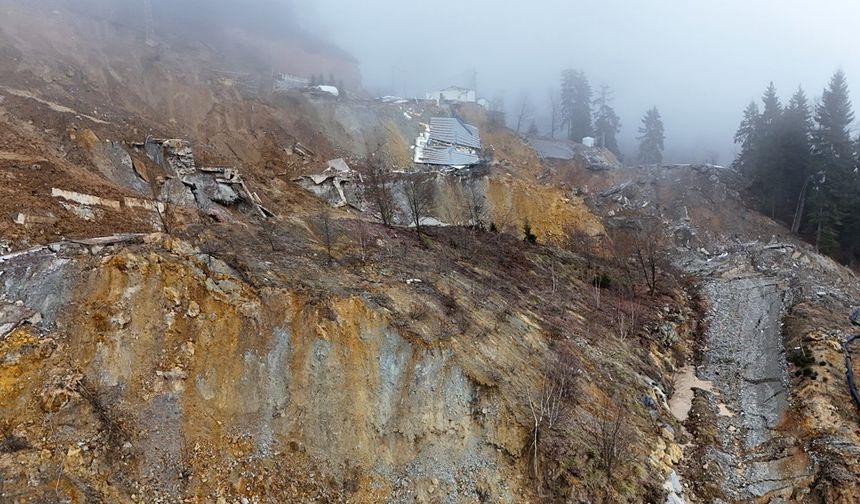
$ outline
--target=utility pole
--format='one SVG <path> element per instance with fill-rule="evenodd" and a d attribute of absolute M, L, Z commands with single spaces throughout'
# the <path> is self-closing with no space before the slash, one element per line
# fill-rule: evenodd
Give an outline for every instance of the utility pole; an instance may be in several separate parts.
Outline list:
<path fill-rule="evenodd" d="M 154 25 L 152 9 L 151 0 L 144 0 L 145 31 L 145 36 L 146 44 L 151 47 L 154 47 L 158 44 L 155 40 Z"/>

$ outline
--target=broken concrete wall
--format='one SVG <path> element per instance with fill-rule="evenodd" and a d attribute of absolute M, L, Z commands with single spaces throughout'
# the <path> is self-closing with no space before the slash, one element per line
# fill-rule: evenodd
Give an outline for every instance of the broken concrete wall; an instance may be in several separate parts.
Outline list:
<path fill-rule="evenodd" d="M 197 207 L 196 199 L 190 188 L 182 181 L 175 178 L 171 178 L 164 182 L 161 188 L 158 199 L 162 202 L 173 205 L 192 208 Z"/>
<path fill-rule="evenodd" d="M 217 182 L 214 176 L 203 173 L 198 173 L 185 178 L 185 183 L 192 186 L 192 191 L 199 207 L 203 209 L 211 208 L 215 204 L 226 206 L 237 204 L 242 198 L 230 185 Z"/>
<path fill-rule="evenodd" d="M 177 139 L 159 139 L 147 138 L 142 146 L 138 143 L 138 148 L 142 147 L 147 157 L 156 164 L 160 166 L 168 172 L 177 176 L 184 176 L 194 174 L 196 171 L 193 149 L 191 145 L 187 140 Z"/>

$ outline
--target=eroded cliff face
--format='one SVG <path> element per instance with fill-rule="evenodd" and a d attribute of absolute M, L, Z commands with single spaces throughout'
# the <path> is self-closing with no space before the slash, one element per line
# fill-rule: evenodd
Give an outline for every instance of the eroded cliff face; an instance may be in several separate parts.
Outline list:
<path fill-rule="evenodd" d="M 603 395 L 604 367 L 636 362 L 638 349 L 616 341 L 610 356 L 584 320 L 594 308 L 589 300 L 571 300 L 570 324 L 556 327 L 543 306 L 507 300 L 507 288 L 496 291 L 455 267 L 448 271 L 416 270 L 422 282 L 405 275 L 414 264 L 404 259 L 400 267 L 369 275 L 367 286 L 352 290 L 348 269 L 312 267 L 300 254 L 243 266 L 245 258 L 230 266 L 206 247 L 163 235 L 152 235 L 115 245 L 82 246 L 66 243 L 4 259 L 0 280 L 5 306 L 20 306 L 36 313 L 0 340 L 0 414 L 5 440 L 0 455 L 4 499 L 25 502 L 53 499 L 64 501 L 230 501 L 244 497 L 261 501 L 454 502 L 540 502 L 529 442 L 533 435 L 528 403 L 535 394 L 551 347 L 571 338 L 582 353 L 580 405 L 575 416 L 585 423 L 600 413 L 591 399 Z M 663 451 L 652 448 L 660 433 L 643 406 L 637 406 L 632 424 L 635 450 L 651 463 L 626 467 L 622 491 L 632 498 L 644 490 L 629 484 L 639 478 L 658 487 L 678 445 L 662 443 Z M 593 449 L 583 434 L 565 447 L 579 476 L 563 472 L 558 483 L 583 498 L 599 487 L 585 452 Z M 622 379 L 611 388 L 624 394 L 655 395 L 638 366 L 611 372 Z M 575 282 L 575 264 L 561 258 L 554 267 L 560 282 Z M 652 376 L 660 381 L 660 352 L 655 349 Z M 345 276 L 330 284 L 327 275 Z M 304 279 L 290 278 L 302 270 Z"/>
<path fill-rule="evenodd" d="M 56 277 L 39 276 L 44 292 L 54 293 L 64 308 L 43 327 L 50 332 L 34 347 L 33 328 L 20 329 L 6 340 L 5 375 L 30 375 L 32 380 L 10 384 L 2 398 L 4 421 L 14 420 L 41 449 L 23 457 L 43 457 L 62 466 L 64 475 L 47 466 L 41 474 L 17 474 L 5 483 L 6 496 L 33 495 L 26 481 L 35 481 L 49 496 L 52 481 L 61 480 L 63 496 L 81 496 L 75 482 L 90 486 L 97 495 L 127 497 L 137 491 L 143 499 L 197 495 L 202 501 L 222 495 L 254 494 L 257 485 L 276 485 L 271 478 L 258 482 L 243 474 L 247 465 L 288 466 L 306 458 L 320 463 L 320 475 L 304 474 L 307 485 L 316 480 L 332 496 L 356 491 L 342 486 L 355 473 L 375 481 L 362 487 L 372 495 L 428 495 L 434 491 L 473 500 L 480 494 L 513 502 L 523 483 L 512 478 L 524 438 L 506 405 L 465 373 L 464 367 L 479 365 L 480 355 L 468 359 L 451 344 L 432 344 L 400 334 L 385 311 L 358 297 L 312 298 L 309 294 L 270 288 L 256 290 L 229 273 L 229 267 L 215 260 L 151 250 L 125 251 L 104 256 L 63 259 L 47 256 L 22 259 L 57 271 Z M 118 456 L 122 470 L 110 491 L 101 483 L 99 464 Z M 64 429 L 49 434 L 38 427 L 45 414 L 64 416 Z M 520 345 L 544 346 L 540 335 L 526 327 Z M 23 464 L 4 455 L 4 472 L 8 479 Z M 285 489 L 270 488 L 270 497 L 289 497 L 289 481 Z M 159 491 L 135 490 L 133 482 L 148 482 Z M 62 289 L 56 278 L 74 278 L 71 288 Z M 95 397 L 88 403 L 79 390 L 89 390 Z M 30 428 L 52 441 L 44 445 Z M 410 482 L 408 489 L 394 486 L 404 478 Z M 7 274 L 6 284 L 23 281 Z M 322 474 L 331 474 L 333 486 Z"/>

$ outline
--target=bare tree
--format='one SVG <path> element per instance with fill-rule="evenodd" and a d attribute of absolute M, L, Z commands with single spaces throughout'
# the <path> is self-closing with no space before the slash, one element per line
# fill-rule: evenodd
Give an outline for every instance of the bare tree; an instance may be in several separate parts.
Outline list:
<path fill-rule="evenodd" d="M 635 254 L 635 258 L 648 288 L 649 293 L 653 295 L 657 290 L 659 277 L 664 261 L 664 250 L 663 229 L 659 222 L 655 217 L 644 221 L 640 229 L 634 233 Z"/>
<path fill-rule="evenodd" d="M 532 108 L 530 102 L 528 93 L 523 92 L 520 100 L 520 104 L 518 108 L 518 112 L 515 131 L 518 136 L 521 133 L 522 129 L 532 117 Z"/>
<path fill-rule="evenodd" d="M 534 392 L 525 393 L 531 417 L 531 426 L 529 450 L 532 457 L 532 468 L 535 478 L 539 485 L 543 483 L 543 459 L 553 451 L 553 440 L 563 436 L 561 429 L 569 419 L 571 399 L 574 393 L 580 363 L 568 351 L 564 351 L 548 359 L 538 389 Z"/>
<path fill-rule="evenodd" d="M 370 250 L 371 236 L 369 232 L 367 223 L 363 220 L 358 220 L 356 228 L 355 236 L 359 246 L 360 257 L 360 262 L 363 263 L 367 262 Z"/>
<path fill-rule="evenodd" d="M 470 223 L 475 229 L 484 229 L 485 223 L 488 217 L 488 211 L 486 201 L 486 197 L 478 187 L 479 179 L 469 181 L 467 185 L 466 190 L 466 196 L 468 207 Z"/>
<path fill-rule="evenodd" d="M 422 236 L 422 222 L 427 217 L 434 204 L 434 195 L 435 191 L 434 180 L 432 177 L 425 174 L 412 174 L 404 179 L 403 188 L 411 221 L 414 226 L 419 239 L 420 240 Z"/>
<path fill-rule="evenodd" d="M 392 195 L 390 176 L 389 171 L 385 168 L 385 164 L 382 158 L 377 157 L 373 159 L 367 173 L 367 195 L 379 214 L 384 225 L 390 227 L 392 223 L 394 211 L 394 201 Z"/>
<path fill-rule="evenodd" d="M 327 264 L 331 264 L 334 260 L 333 250 L 340 238 L 341 231 L 338 225 L 333 218 L 330 211 L 326 209 L 317 215 L 313 220 L 314 231 L 321 245 L 325 248 L 327 256 Z"/>
<path fill-rule="evenodd" d="M 632 450 L 633 433 L 630 423 L 628 407 L 606 396 L 601 403 L 590 425 L 586 426 L 585 430 L 590 436 L 598 457 L 598 465 L 604 472 L 606 480 L 606 488 L 610 488 L 618 466 L 628 457 Z"/>

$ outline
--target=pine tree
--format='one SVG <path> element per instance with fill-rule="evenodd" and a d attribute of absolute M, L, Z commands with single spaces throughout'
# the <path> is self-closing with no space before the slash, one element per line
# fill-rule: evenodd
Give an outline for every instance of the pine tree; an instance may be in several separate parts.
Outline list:
<path fill-rule="evenodd" d="M 592 115 L 591 111 L 592 89 L 584 72 L 570 69 L 564 72 L 562 78 L 562 108 L 563 124 L 568 130 L 568 138 L 577 142 L 581 142 L 583 138 L 593 135 Z"/>
<path fill-rule="evenodd" d="M 734 162 L 733 165 L 739 172 L 748 176 L 752 176 L 757 162 L 758 147 L 759 143 L 758 136 L 761 130 L 760 124 L 761 120 L 761 114 L 758 106 L 756 102 L 752 100 L 745 110 L 743 119 L 735 135 L 735 143 L 741 146 L 741 150 Z"/>
<path fill-rule="evenodd" d="M 640 135 L 636 138 L 640 141 L 639 152 L 639 159 L 641 164 L 658 164 L 662 163 L 665 137 L 664 130 L 664 126 L 658 109 L 655 107 L 646 112 L 642 120 L 642 125 L 639 129 Z"/>
<path fill-rule="evenodd" d="M 598 146 L 605 148 L 614 153 L 621 160 L 621 155 L 616 136 L 620 131 L 621 125 L 620 119 L 611 105 L 612 96 L 608 85 L 601 85 L 600 93 L 594 102 L 596 108 L 594 116 L 594 122 L 595 138 Z"/>
<path fill-rule="evenodd" d="M 763 203 L 763 210 L 773 218 L 776 218 L 776 209 L 779 198 L 779 192 L 773 189 L 783 183 L 782 174 L 784 163 L 782 146 L 783 108 L 777 93 L 774 83 L 770 82 L 762 97 L 763 109 L 759 123 L 757 161 L 753 175 L 753 182 L 752 189 L 759 197 Z"/>
<path fill-rule="evenodd" d="M 860 236 L 857 216 L 858 198 L 854 169 L 856 165 L 854 147 L 848 129 L 854 118 L 845 74 L 840 70 L 834 74 L 815 111 L 816 128 L 813 135 L 812 163 L 813 169 L 823 171 L 826 180 L 816 188 L 811 196 L 808 229 L 815 238 L 816 245 L 823 253 L 834 254 L 841 249 L 848 251 L 847 259 L 852 260 Z M 850 212 L 854 214 L 846 220 Z"/>
<path fill-rule="evenodd" d="M 793 223 L 797 212 L 804 206 L 799 199 L 806 196 L 801 193 L 807 181 L 812 174 L 811 167 L 811 148 L 812 116 L 806 96 L 802 88 L 798 88 L 784 111 L 781 143 L 782 156 L 784 163 L 781 180 L 775 189 L 778 193 L 777 215 L 784 223 Z"/>

